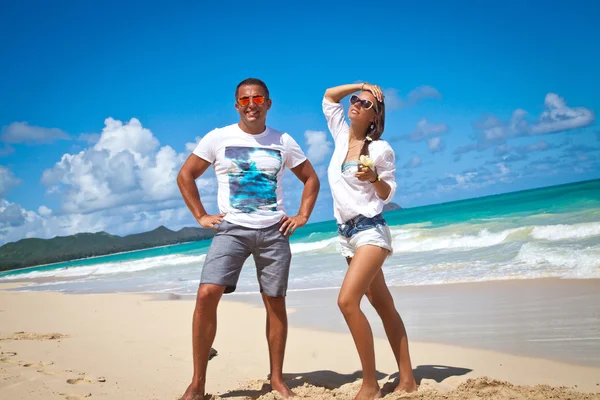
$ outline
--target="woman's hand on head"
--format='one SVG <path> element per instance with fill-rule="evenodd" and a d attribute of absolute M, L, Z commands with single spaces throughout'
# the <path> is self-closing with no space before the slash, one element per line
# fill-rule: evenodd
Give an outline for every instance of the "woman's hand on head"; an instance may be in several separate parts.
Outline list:
<path fill-rule="evenodd" d="M 367 90 L 371 92 L 379 102 L 383 102 L 384 97 L 383 92 L 379 86 L 370 84 L 369 85 L 368 83 L 364 85 L 363 90 Z"/>

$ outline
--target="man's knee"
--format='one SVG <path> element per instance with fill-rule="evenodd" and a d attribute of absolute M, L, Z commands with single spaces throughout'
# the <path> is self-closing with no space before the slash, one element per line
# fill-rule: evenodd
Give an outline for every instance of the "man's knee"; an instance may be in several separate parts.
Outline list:
<path fill-rule="evenodd" d="M 196 304 L 196 308 L 210 306 L 216 306 L 218 303 L 225 289 L 223 286 L 211 284 L 201 284 L 198 290 L 197 295 Z"/>
<path fill-rule="evenodd" d="M 275 312 L 286 312 L 286 300 L 285 296 L 269 296 L 263 293 L 262 296 L 266 307 L 268 311 L 271 310 Z"/>

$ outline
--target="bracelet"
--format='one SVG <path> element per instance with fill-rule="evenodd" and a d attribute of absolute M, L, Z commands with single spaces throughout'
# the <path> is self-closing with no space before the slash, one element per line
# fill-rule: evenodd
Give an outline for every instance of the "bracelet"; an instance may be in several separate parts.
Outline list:
<path fill-rule="evenodd" d="M 361 91 L 365 90 L 364 89 L 364 84 L 365 86 L 366 82 L 364 82 L 361 87 Z"/>
<path fill-rule="evenodd" d="M 381 181 L 381 179 L 379 175 L 377 173 L 376 179 L 373 181 L 368 181 L 373 184 L 374 183 L 378 181 Z"/>

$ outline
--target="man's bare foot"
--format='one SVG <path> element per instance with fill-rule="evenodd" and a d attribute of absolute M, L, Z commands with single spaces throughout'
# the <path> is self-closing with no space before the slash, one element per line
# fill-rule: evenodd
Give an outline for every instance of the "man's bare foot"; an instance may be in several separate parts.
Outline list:
<path fill-rule="evenodd" d="M 204 400 L 205 398 L 204 387 L 201 387 L 190 384 L 187 389 L 185 393 L 183 395 L 179 400 Z"/>
<path fill-rule="evenodd" d="M 406 382 L 399 382 L 398 386 L 394 389 L 394 392 L 402 392 L 411 393 L 417 391 L 418 387 L 415 380 L 411 379 L 410 381 Z"/>
<path fill-rule="evenodd" d="M 276 391 L 281 394 L 284 398 L 295 397 L 296 395 L 287 385 L 284 381 L 271 381 L 271 384 L 272 390 Z"/>
<path fill-rule="evenodd" d="M 377 399 L 381 398 L 381 393 L 380 389 L 378 385 L 374 386 L 367 386 L 363 384 L 361 388 L 358 393 L 354 399 L 355 400 L 370 400 Z"/>

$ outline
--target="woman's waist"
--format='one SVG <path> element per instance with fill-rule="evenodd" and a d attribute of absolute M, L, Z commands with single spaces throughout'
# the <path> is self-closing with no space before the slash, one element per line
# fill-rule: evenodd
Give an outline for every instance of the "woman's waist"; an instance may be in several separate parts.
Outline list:
<path fill-rule="evenodd" d="M 371 218 L 376 216 L 382 213 L 384 208 L 383 203 L 374 203 L 361 205 L 355 204 L 350 204 L 349 202 L 343 203 L 339 203 L 334 200 L 334 206 L 336 221 L 338 225 L 345 222 L 350 221 L 361 216 Z"/>
<path fill-rule="evenodd" d="M 383 215 L 380 213 L 372 217 L 368 217 L 361 214 L 357 216 L 338 225 L 338 234 L 339 234 L 347 238 L 349 238 L 359 232 L 375 228 L 379 226 L 383 226 L 387 225 Z"/>
<path fill-rule="evenodd" d="M 386 224 L 385 218 L 384 218 L 382 212 L 372 216 L 362 215 L 364 214 L 359 214 L 350 219 L 346 220 L 342 223 L 338 223 L 338 226 L 342 226 L 346 225 L 352 227 L 360 226 L 367 224 L 369 225 L 374 224 Z"/>

